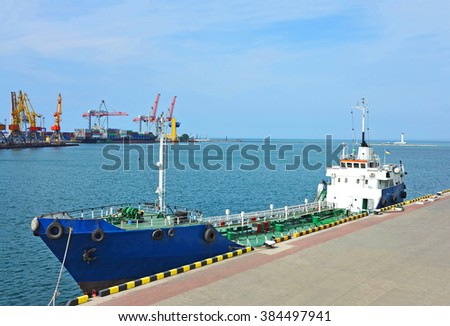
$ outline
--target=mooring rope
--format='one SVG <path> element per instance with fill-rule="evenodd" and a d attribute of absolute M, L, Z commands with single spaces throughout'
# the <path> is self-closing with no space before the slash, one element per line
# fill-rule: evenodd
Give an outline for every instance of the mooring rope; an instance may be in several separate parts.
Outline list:
<path fill-rule="evenodd" d="M 68 250 L 71 237 L 72 229 L 73 228 L 69 227 L 68 230 L 69 231 L 68 238 L 63 259 L 59 274 L 55 290 L 51 299 L 47 306 L 50 306 L 53 302 L 53 306 L 55 306 L 57 296 L 58 297 L 59 296 L 58 289 L 61 279 L 64 266 L 67 255 Z"/>

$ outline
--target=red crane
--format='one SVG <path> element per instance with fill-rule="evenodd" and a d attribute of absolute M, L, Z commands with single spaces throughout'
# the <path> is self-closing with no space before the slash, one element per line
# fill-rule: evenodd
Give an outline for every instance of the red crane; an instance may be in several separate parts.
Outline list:
<path fill-rule="evenodd" d="M 109 112 L 106 105 L 104 100 L 103 99 L 98 110 L 90 110 L 87 112 L 83 113 L 82 117 L 89 119 L 89 129 L 91 129 L 91 118 L 93 117 L 97 117 L 99 128 L 100 126 L 100 120 L 102 117 L 106 117 L 106 129 L 108 129 L 108 117 L 111 116 L 128 116 L 128 113 L 119 111 L 115 111 Z M 104 109 L 101 108 L 104 107 Z"/>
<path fill-rule="evenodd" d="M 169 114 L 167 118 L 167 121 L 171 122 L 172 120 L 173 112 L 175 103 L 177 96 L 174 96 L 172 101 L 171 106 L 169 110 Z M 176 127 L 180 127 L 180 122 L 177 122 L 175 123 Z M 171 127 L 171 123 L 169 123 L 169 127 Z"/>
<path fill-rule="evenodd" d="M 176 99 L 176 96 L 173 97 L 175 98 L 173 98 L 169 112 L 169 114 L 167 118 L 167 122 L 168 121 L 170 122 L 172 119 L 173 112 Z"/>
<path fill-rule="evenodd" d="M 179 141 L 178 140 L 177 133 L 177 129 L 180 125 L 180 123 L 176 121 L 176 119 L 177 118 L 173 117 L 173 112 L 176 99 L 176 96 L 174 96 L 170 107 L 168 116 L 166 120 L 169 122 L 168 125 L 171 129 L 171 134 L 168 134 L 167 136 L 168 140 L 175 142 Z"/>
<path fill-rule="evenodd" d="M 150 117 L 150 122 L 154 122 L 156 118 L 156 113 L 159 100 L 160 94 L 158 93 L 154 103 L 152 115 Z"/>
<path fill-rule="evenodd" d="M 153 114 L 149 116 L 141 115 L 136 118 L 133 119 L 133 122 L 139 122 L 140 124 L 140 131 L 142 131 L 142 122 L 146 122 L 146 123 L 150 122 L 153 123 L 156 119 L 156 114 L 159 100 L 160 94 L 158 93 L 155 100 L 154 104 L 152 108 L 153 109 L 152 113 Z"/>

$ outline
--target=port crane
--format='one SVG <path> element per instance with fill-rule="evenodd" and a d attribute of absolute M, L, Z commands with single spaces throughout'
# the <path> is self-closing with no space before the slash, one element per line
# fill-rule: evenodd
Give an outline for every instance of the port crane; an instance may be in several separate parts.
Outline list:
<path fill-rule="evenodd" d="M 167 116 L 168 125 L 171 129 L 171 134 L 167 134 L 166 136 L 170 142 L 171 141 L 175 142 L 178 140 L 177 135 L 177 129 L 180 125 L 180 123 L 176 121 L 176 119 L 177 118 L 173 117 L 173 114 L 175 103 L 177 96 L 174 96 L 169 111 L 168 118 Z"/>
<path fill-rule="evenodd" d="M 100 128 L 99 129 L 104 126 L 101 122 L 101 119 L 105 117 L 106 119 L 106 130 L 110 129 L 109 128 L 109 117 L 114 116 L 128 116 L 128 113 L 120 111 L 108 111 L 108 109 L 104 100 L 103 99 L 98 110 L 90 110 L 82 114 L 83 117 L 88 119 L 89 123 L 89 129 L 92 129 L 92 117 L 98 118 L 97 119 L 97 128 Z"/>
<path fill-rule="evenodd" d="M 8 127 L 10 132 L 7 138 L 7 142 L 14 143 L 25 143 L 26 139 L 21 129 L 22 123 L 22 118 L 23 112 L 20 111 L 17 102 L 17 97 L 15 92 L 11 92 L 11 122 Z"/>
<path fill-rule="evenodd" d="M 37 126 L 36 118 L 42 118 L 42 115 L 35 112 L 31 103 L 26 93 L 19 92 L 19 96 L 17 97 L 15 92 L 11 92 L 11 101 L 12 105 L 11 110 L 11 124 L 8 126 L 10 131 L 7 140 L 9 142 L 21 143 L 42 141 L 41 132 L 43 127 Z"/>
<path fill-rule="evenodd" d="M 62 99 L 61 94 L 58 95 L 57 104 L 57 109 L 55 113 L 54 114 L 55 119 L 55 123 L 52 127 L 51 125 L 51 130 L 53 130 L 53 132 L 50 138 L 50 142 L 54 142 L 58 143 L 61 142 L 65 142 L 64 138 L 62 135 L 60 125 L 61 118 L 62 112 Z"/>
<path fill-rule="evenodd" d="M 154 123 L 156 119 L 156 114 L 159 101 L 160 94 L 158 93 L 155 100 L 154 104 L 152 108 L 152 114 L 148 116 L 142 115 L 138 116 L 138 117 L 133 119 L 133 122 L 139 122 L 139 131 L 142 132 L 142 122 L 148 123 L 147 124 L 147 132 L 151 131 L 150 130 L 149 124 L 152 123 Z"/>
<path fill-rule="evenodd" d="M 35 112 L 30 100 L 25 92 L 22 95 L 22 91 L 19 91 L 19 100 L 18 104 L 19 110 L 22 110 L 24 112 L 26 119 L 24 119 L 24 124 L 29 123 L 28 129 L 26 133 L 26 139 L 31 142 L 38 142 L 42 141 L 42 134 L 41 136 L 42 127 L 37 125 L 36 118 L 42 118 L 42 115 Z"/>

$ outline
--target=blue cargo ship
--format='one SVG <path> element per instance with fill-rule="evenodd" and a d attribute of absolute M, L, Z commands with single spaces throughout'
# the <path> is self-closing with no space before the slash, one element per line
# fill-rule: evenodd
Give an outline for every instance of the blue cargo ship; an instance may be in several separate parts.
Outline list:
<path fill-rule="evenodd" d="M 155 201 L 145 201 L 102 206 L 91 208 L 45 214 L 34 218 L 31 224 L 32 233 L 41 238 L 86 294 L 97 293 L 103 289 L 147 276 L 166 271 L 245 247 L 273 246 L 275 238 L 297 233 L 310 233 L 312 229 L 319 229 L 340 223 L 343 218 L 354 212 L 371 212 L 394 203 L 402 202 L 406 194 L 403 179 L 405 172 L 402 164 L 382 164 L 364 140 L 364 132 L 357 157 L 343 153 L 340 165 L 327 169 L 328 182 L 324 181 L 320 184 L 314 201 L 300 205 L 275 208 L 271 206 L 269 210 L 231 214 L 228 209 L 223 216 L 206 217 L 200 210 L 172 207 L 165 202 L 166 154 L 165 120 L 162 115 L 158 121 L 160 138 L 158 170 L 159 178 Z M 364 127 L 364 114 L 363 110 L 363 131 Z"/>

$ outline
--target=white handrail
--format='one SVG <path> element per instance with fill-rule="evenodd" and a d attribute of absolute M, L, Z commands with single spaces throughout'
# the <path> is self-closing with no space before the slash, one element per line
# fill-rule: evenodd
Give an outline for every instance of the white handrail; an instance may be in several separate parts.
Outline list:
<path fill-rule="evenodd" d="M 244 221 L 249 221 L 253 218 L 256 220 L 267 219 L 277 217 L 281 219 L 300 213 L 304 213 L 322 210 L 323 209 L 332 209 L 332 204 L 325 201 L 319 202 L 314 202 L 306 204 L 291 206 L 280 208 L 261 211 L 257 211 L 244 213 L 222 215 L 218 216 L 208 217 L 204 217 L 203 220 L 212 224 L 214 224 L 222 222 L 226 224 L 233 224 L 238 223 Z"/>
<path fill-rule="evenodd" d="M 233 214 L 229 214 L 229 210 L 227 210 L 225 215 L 207 217 L 202 215 L 198 216 L 196 213 L 194 218 L 190 218 L 191 222 L 209 223 L 215 225 L 227 225 L 239 223 L 250 223 L 257 220 L 276 219 L 287 219 L 291 216 L 301 213 L 315 212 L 325 209 L 333 209 L 332 204 L 325 201 L 320 201 L 304 204 L 291 206 L 287 206 L 279 208 L 274 208 L 267 210 L 248 212 L 244 212 Z M 132 205 L 130 203 L 126 204 L 113 205 L 84 209 L 76 211 L 51 213 L 42 215 L 42 217 L 58 218 L 62 219 L 67 218 L 84 218 L 88 219 L 93 218 L 105 218 L 113 215 L 117 213 L 119 208 Z M 143 204 L 145 206 L 140 206 L 141 209 L 145 209 L 148 213 L 150 206 Z M 155 212 L 154 207 L 150 209 Z M 177 217 L 171 217 L 174 219 Z"/>

